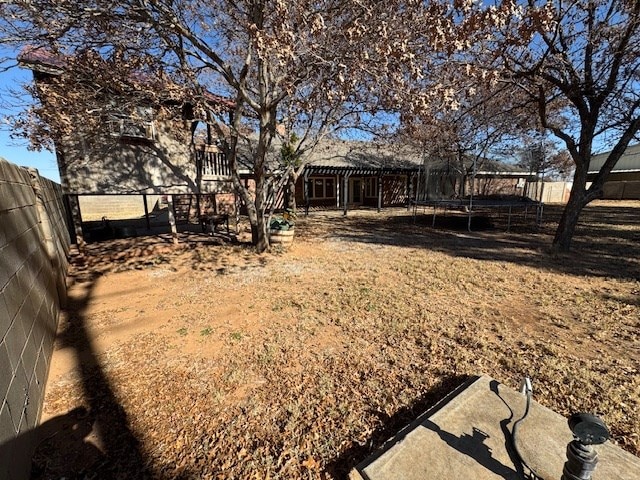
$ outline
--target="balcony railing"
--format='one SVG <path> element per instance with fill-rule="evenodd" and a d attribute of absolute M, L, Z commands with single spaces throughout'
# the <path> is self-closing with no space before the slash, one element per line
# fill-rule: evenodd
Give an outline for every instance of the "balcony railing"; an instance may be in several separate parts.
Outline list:
<path fill-rule="evenodd" d="M 196 162 L 199 174 L 202 178 L 209 177 L 231 177 L 231 169 L 224 153 L 220 151 L 217 147 L 211 146 L 205 146 L 197 149 L 196 152 Z"/>

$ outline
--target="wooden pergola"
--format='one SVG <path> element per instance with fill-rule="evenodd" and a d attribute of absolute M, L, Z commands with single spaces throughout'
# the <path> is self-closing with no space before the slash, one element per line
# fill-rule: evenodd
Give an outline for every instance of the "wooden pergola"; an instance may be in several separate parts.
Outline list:
<path fill-rule="evenodd" d="M 346 216 L 348 209 L 348 192 L 349 178 L 353 176 L 372 176 L 377 178 L 377 209 L 379 213 L 382 208 L 382 180 L 385 175 L 407 175 L 407 190 L 411 199 L 412 195 L 412 189 L 413 185 L 412 178 L 419 173 L 420 166 L 410 167 L 379 167 L 365 166 L 361 167 L 355 166 L 332 166 L 306 165 L 304 171 L 304 190 L 305 214 L 308 214 L 310 202 L 308 181 L 311 176 L 318 175 L 334 175 L 342 178 L 342 184 L 343 212 Z"/>

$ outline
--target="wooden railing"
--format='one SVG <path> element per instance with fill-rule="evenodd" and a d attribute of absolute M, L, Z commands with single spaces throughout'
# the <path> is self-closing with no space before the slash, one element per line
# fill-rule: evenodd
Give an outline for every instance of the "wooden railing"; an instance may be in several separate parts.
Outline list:
<path fill-rule="evenodd" d="M 224 153 L 220 151 L 217 147 L 205 146 L 196 149 L 196 160 L 198 171 L 201 177 L 215 176 L 216 177 L 231 177 L 231 170 Z"/>

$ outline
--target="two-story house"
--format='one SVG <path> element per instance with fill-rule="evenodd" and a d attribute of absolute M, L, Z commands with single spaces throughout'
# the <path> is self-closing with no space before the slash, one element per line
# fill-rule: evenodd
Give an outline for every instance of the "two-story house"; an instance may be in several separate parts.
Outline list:
<path fill-rule="evenodd" d="M 82 242 L 83 234 L 82 205 L 89 205 L 114 204 L 113 199 L 118 196 L 120 204 L 137 200 L 141 210 L 143 205 L 148 227 L 150 213 L 158 203 L 168 204 L 168 220 L 174 233 L 181 216 L 198 214 L 206 209 L 222 210 L 226 213 L 233 213 L 236 204 L 229 166 L 211 135 L 201 134 L 188 99 L 173 98 L 169 95 L 147 99 L 135 98 L 135 108 L 120 109 L 120 105 L 130 100 L 106 90 L 103 95 L 104 103 L 96 113 L 100 118 L 99 128 L 91 130 L 81 124 L 56 140 L 55 148 L 62 185 L 69 205 L 76 235 Z M 49 99 L 46 87 L 65 71 L 65 59 L 40 49 L 25 49 L 19 57 L 20 65 L 32 70 L 40 101 L 46 106 Z M 225 99 L 208 94 L 206 100 L 212 108 L 225 108 Z"/>

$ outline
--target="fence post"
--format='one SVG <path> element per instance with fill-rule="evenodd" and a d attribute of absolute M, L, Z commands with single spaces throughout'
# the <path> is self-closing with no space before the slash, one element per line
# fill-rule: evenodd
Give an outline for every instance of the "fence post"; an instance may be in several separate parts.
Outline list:
<path fill-rule="evenodd" d="M 172 236 L 172 240 L 174 244 L 178 244 L 178 236 L 175 216 L 174 209 L 173 194 L 167 195 L 168 211 L 168 218 Z"/>
<path fill-rule="evenodd" d="M 38 219 L 39 228 L 47 256 L 50 260 L 57 291 L 60 308 L 65 308 L 67 304 L 67 298 L 66 281 L 63 267 L 61 263 L 54 239 L 55 234 L 52 227 L 51 220 L 46 208 L 46 199 L 43 190 L 38 170 L 34 168 L 27 168 L 30 176 L 30 182 L 33 189 L 36 200 L 36 211 Z"/>

